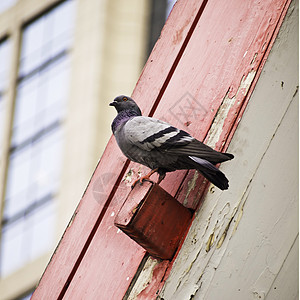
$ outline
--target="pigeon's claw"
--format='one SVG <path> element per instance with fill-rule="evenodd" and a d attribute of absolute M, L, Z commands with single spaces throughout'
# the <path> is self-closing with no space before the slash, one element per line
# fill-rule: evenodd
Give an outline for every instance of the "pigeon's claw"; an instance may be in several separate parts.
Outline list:
<path fill-rule="evenodd" d="M 154 182 L 150 180 L 150 178 L 154 173 L 158 171 L 157 167 L 156 169 L 151 170 L 149 173 L 144 176 L 143 176 L 138 179 L 134 181 L 131 187 L 133 189 L 136 185 L 138 182 L 141 186 L 142 185 L 144 181 L 148 181 L 152 183 L 154 183 Z"/>

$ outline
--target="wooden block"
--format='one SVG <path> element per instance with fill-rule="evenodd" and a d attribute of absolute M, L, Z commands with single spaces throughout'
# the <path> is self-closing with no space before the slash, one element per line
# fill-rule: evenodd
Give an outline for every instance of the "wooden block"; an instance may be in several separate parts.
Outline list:
<path fill-rule="evenodd" d="M 192 214 L 190 210 L 185 207 L 158 185 L 146 181 L 142 186 L 138 185 L 131 191 L 122 206 L 115 219 L 115 225 L 149 252 L 152 256 L 164 259 L 172 259 L 185 232 L 191 220 Z"/>

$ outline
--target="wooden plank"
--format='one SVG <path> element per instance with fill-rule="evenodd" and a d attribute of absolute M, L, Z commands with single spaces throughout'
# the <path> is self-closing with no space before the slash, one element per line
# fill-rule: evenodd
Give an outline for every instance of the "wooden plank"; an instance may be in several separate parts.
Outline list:
<path fill-rule="evenodd" d="M 190 132 L 201 139 L 205 137 L 218 110 L 232 84 L 236 91 L 246 91 L 235 87 L 234 82 L 241 83 L 244 75 L 256 52 L 244 55 L 249 49 L 249 42 L 256 39 L 259 30 L 267 29 L 260 25 L 265 19 L 270 6 L 278 13 L 273 15 L 273 9 L 269 14 L 274 18 L 279 19 L 284 3 L 277 1 L 272 1 L 261 3 L 253 10 L 249 10 L 250 1 L 245 4 L 229 1 L 227 9 L 219 8 L 217 14 L 215 10 L 216 4 L 211 1 L 206 7 L 189 42 L 157 107 L 154 116 L 161 119 L 165 118 L 170 122 L 185 129 L 187 125 Z M 119 264 L 127 267 L 125 277 L 131 280 L 144 253 L 130 243 L 126 244 L 126 240 L 119 240 L 119 247 L 114 247 L 114 235 L 117 235 L 117 231 L 113 231 L 111 215 L 114 209 L 130 190 L 123 181 L 111 202 L 111 207 L 107 211 L 64 297 L 71 299 L 76 296 L 96 298 L 104 295 L 117 299 L 121 297 L 126 285 L 123 273 L 117 272 Z M 188 90 L 196 100 L 203 99 L 200 103 L 202 110 L 198 107 L 198 102 L 192 102 L 192 107 L 183 122 L 178 116 L 177 106 L 174 107 L 173 113 L 169 111 Z M 177 171 L 174 175 L 169 174 L 162 185 L 171 195 L 175 196 L 186 173 Z M 229 41 L 231 37 L 229 33 L 223 34 L 218 33 L 223 26 L 231 28 L 236 35 L 237 41 L 232 47 Z M 102 286 L 96 290 L 83 291 L 82 286 L 88 286 L 94 279 Z M 136 174 L 140 171 L 144 172 L 146 169 L 132 163 L 129 166 L 130 174 Z M 109 282 L 105 290 L 101 283 L 99 283 L 99 278 L 104 280 L 104 273 Z M 106 254 L 110 258 L 113 252 L 114 266 L 107 265 Z M 248 66 L 245 62 L 245 70 L 239 68 L 240 64 L 239 60 L 247 59 Z M 261 39 L 255 50 L 261 49 L 266 40 Z M 189 119 L 195 110 L 199 113 L 195 119 Z M 238 17 L 242 12 L 237 13 L 238 8 L 242 10 L 243 23 Z M 270 23 L 268 28 L 274 30 L 277 23 Z M 184 98 L 181 106 L 186 106 L 190 103 Z M 124 248 L 129 254 L 130 246 L 132 255 L 124 256 Z M 199 56 L 199 51 L 203 47 L 203 56 Z M 214 29 L 216 33 L 207 30 L 208 27 Z M 254 61 L 253 67 L 258 66 L 259 62 Z M 114 233 L 108 236 L 108 229 Z M 195 57 L 200 57 L 195 65 Z M 217 135 L 216 144 L 221 136 Z M 97 256 L 97 252 L 101 253 L 101 257 Z M 232 18 L 226 19 L 229 14 Z M 213 35 L 214 40 L 210 40 Z M 110 278 L 114 278 L 113 283 Z M 212 15 L 215 19 L 211 20 Z"/>
<path fill-rule="evenodd" d="M 247 198 L 243 199 L 242 213 L 237 214 L 238 225 L 235 231 L 233 225 L 229 234 L 233 237 L 221 251 L 222 256 L 217 258 L 218 264 L 218 271 L 212 280 L 207 280 L 204 288 L 206 297 L 210 299 L 215 299 L 225 285 L 227 297 L 246 299 L 255 296 L 262 299 L 266 297 L 277 276 L 280 272 L 281 267 L 292 248 L 299 233 L 298 222 L 298 169 L 295 163 L 295 159 L 298 155 L 297 147 L 298 143 L 298 130 L 294 127 L 298 122 L 298 99 L 293 98 L 282 119 L 276 120 L 278 126 L 273 136 L 269 136 L 269 145 L 256 169 L 248 188 Z M 293 285 L 290 291 L 290 295 L 296 295 L 298 290 L 298 282 Z M 285 280 L 288 284 L 292 280 L 294 274 L 290 274 Z M 285 299 L 294 299 L 287 294 Z M 258 145 L 253 144 L 255 149 Z M 215 282 L 219 283 L 217 288 Z M 228 274 L 232 274 L 230 279 Z"/>
<path fill-rule="evenodd" d="M 121 153 L 114 139 L 115 138 L 111 138 L 87 188 L 61 241 L 44 273 L 38 286 L 33 296 L 33 299 L 41 299 L 47 297 L 55 299 L 63 295 L 84 255 L 96 230 L 103 218 L 109 205 L 113 206 L 116 204 L 111 202 L 116 189 L 122 179 L 127 166 L 127 161 Z M 202 5 L 202 1 L 178 1 L 168 19 L 165 27 L 162 32 L 160 39 L 155 46 L 151 54 L 135 89 L 133 95 L 139 104 L 142 110 L 145 114 L 149 114 L 162 88 L 170 73 L 170 70 L 176 67 L 174 62 L 180 53 L 186 39 L 190 34 L 191 27 Z M 124 195 L 130 190 L 125 188 Z M 134 271 L 136 267 L 132 267 Z"/>
<path fill-rule="evenodd" d="M 298 235 L 288 254 L 281 267 L 274 281 L 267 294 L 266 299 L 271 300 L 293 299 L 295 300 L 299 298 L 299 290 L 296 288 L 299 284 L 299 235 Z"/>
<path fill-rule="evenodd" d="M 190 205 L 192 207 L 196 207 L 200 197 L 202 193 L 201 188 L 197 189 L 200 183 L 201 185 L 202 179 L 198 180 L 200 176 L 196 175 L 194 178 L 194 172 L 190 172 L 185 180 L 185 182 L 180 190 L 178 195 L 178 199 L 186 205 Z M 268 54 L 278 31 L 281 23 L 285 15 L 289 2 L 285 4 L 283 2 L 281 8 L 283 13 L 276 16 L 280 19 L 275 28 L 273 26 L 274 34 L 269 42 L 269 48 L 265 49 L 265 53 Z M 147 295 L 151 294 L 151 289 L 153 296 L 159 288 L 159 285 L 155 285 L 153 288 L 150 283 L 149 287 L 144 281 L 144 290 L 140 291 L 140 295 Z M 255 83 L 262 69 L 263 64 L 266 60 L 266 56 L 264 56 L 261 62 L 257 62 L 256 68 L 258 69 L 258 72 L 253 80 Z M 156 273 L 156 276 L 163 276 L 167 277 L 170 271 L 172 264 L 169 265 L 169 271 L 161 270 L 160 274 Z M 243 96 L 247 102 L 250 96 L 250 92 Z M 212 188 L 209 192 L 213 193 L 216 191 Z M 156 267 L 159 267 L 159 262 L 156 262 Z M 243 86 L 243 91 L 245 94 L 245 89 Z M 164 282 L 161 279 L 160 282 Z M 142 296 L 141 299 L 145 299 Z M 272 22 L 272 27 L 274 24 Z M 141 282 L 140 286 L 143 284 Z"/>
<path fill-rule="evenodd" d="M 201 140 L 206 139 L 207 143 L 217 149 L 221 149 L 229 132 L 230 128 L 246 98 L 248 90 L 261 63 L 263 53 L 266 49 L 264 45 L 268 44 L 285 7 L 286 1 L 276 0 L 260 2 L 253 5 L 253 1 L 227 1 L 225 6 L 217 5 L 213 0 L 208 3 L 202 16 L 199 21 L 182 58 L 176 69 L 172 78 L 157 109 L 156 117 L 171 120 L 173 124 L 192 133 L 195 137 Z M 188 91 L 194 100 L 190 106 L 188 101 L 181 101 L 172 114 L 176 116 L 176 120 L 170 116 L 170 107 Z M 166 180 L 162 182 L 162 187 L 171 194 L 176 187 L 168 182 L 178 181 L 178 174 L 167 175 Z M 180 114 L 180 107 L 191 107 L 184 112 L 184 119 Z M 220 28 L 229 28 L 225 32 Z M 201 182 L 197 181 L 195 185 L 199 186 Z M 213 119 L 215 126 L 211 126 Z M 188 186 L 187 181 L 183 186 Z M 183 124 L 189 124 L 188 128 Z M 197 57 L 197 64 L 194 63 Z"/>
<path fill-rule="evenodd" d="M 216 299 L 221 292 L 224 299 L 243 299 L 265 297 L 261 292 L 265 292 L 266 299 L 274 299 L 266 295 L 276 274 L 281 277 L 282 264 L 292 251 L 298 236 L 298 177 L 297 173 L 298 141 L 298 110 L 298 68 L 295 63 L 298 59 L 298 2 L 295 8 L 295 1 L 291 6 L 260 77 L 246 111 L 231 142 L 229 149 L 237 154 L 231 164 L 225 164 L 221 167 L 223 171 L 230 174 L 235 183 L 227 193 L 208 193 L 204 202 L 200 209 L 174 265 L 171 274 L 166 283 L 160 296 L 166 299 L 180 299 L 192 297 L 196 299 Z M 297 281 L 290 280 L 295 283 L 290 291 L 291 296 L 299 291 Z M 279 289 L 269 295 L 282 294 Z M 190 272 L 185 272 L 188 266 Z M 283 89 L 280 82 L 284 82 Z"/>
<path fill-rule="evenodd" d="M 183 236 L 191 222 L 192 212 L 181 204 L 157 184 L 146 182 L 141 186 L 137 184 L 129 194 L 124 203 L 121 207 L 113 223 L 146 250 L 151 256 L 162 259 L 171 260 L 175 253 Z"/>

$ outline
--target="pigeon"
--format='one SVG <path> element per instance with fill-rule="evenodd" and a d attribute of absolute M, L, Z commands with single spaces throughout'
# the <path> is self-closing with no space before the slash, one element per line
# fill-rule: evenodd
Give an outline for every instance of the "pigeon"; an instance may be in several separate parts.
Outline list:
<path fill-rule="evenodd" d="M 150 168 L 151 172 L 137 180 L 133 185 L 133 188 L 138 181 L 141 185 L 144 180 L 150 180 L 150 176 L 156 172 L 159 174 L 158 185 L 165 177 L 167 172 L 186 169 L 195 169 L 221 190 L 226 190 L 229 186 L 227 178 L 215 165 L 225 161 L 233 159 L 234 155 L 227 153 L 222 153 L 215 150 L 193 137 L 188 133 L 182 130 L 176 128 L 166 122 L 150 117 L 142 116 L 141 110 L 133 99 L 127 96 L 122 95 L 115 98 L 109 105 L 115 107 L 117 114 L 111 125 L 112 131 L 115 137 L 119 147 L 125 156 L 132 161 L 142 164 Z"/>

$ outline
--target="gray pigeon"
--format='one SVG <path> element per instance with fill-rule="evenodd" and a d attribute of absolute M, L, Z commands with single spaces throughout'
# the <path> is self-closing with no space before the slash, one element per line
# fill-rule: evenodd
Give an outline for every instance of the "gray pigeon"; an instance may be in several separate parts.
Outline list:
<path fill-rule="evenodd" d="M 133 99 L 127 96 L 122 95 L 117 97 L 109 105 L 115 107 L 118 113 L 111 126 L 113 133 L 120 148 L 126 157 L 135 162 L 145 165 L 151 169 L 150 173 L 136 181 L 133 186 L 139 181 L 148 180 L 153 173 L 157 172 L 159 175 L 158 184 L 163 180 L 167 172 L 185 169 L 196 169 L 206 178 L 216 186 L 222 190 L 228 189 L 228 178 L 214 165 L 234 158 L 233 154 L 218 152 L 194 138 L 186 132 L 176 128 L 167 123 L 154 118 L 142 116 L 140 109 Z"/>

